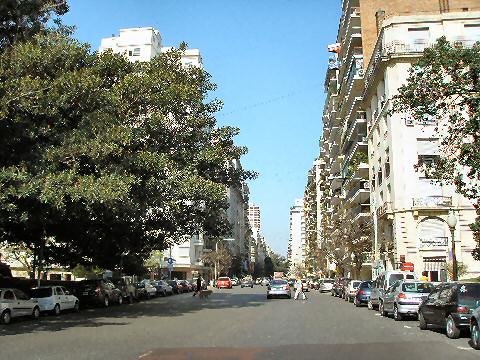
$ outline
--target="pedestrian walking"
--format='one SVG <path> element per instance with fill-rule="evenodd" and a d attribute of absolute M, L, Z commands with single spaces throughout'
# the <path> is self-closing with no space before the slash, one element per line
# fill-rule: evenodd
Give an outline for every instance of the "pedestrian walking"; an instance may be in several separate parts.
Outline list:
<path fill-rule="evenodd" d="M 307 300 L 307 299 L 303 290 L 303 281 L 302 283 L 301 279 L 297 279 L 295 285 L 295 290 L 294 300 L 297 300 L 300 294 L 302 295 L 302 300 Z"/>
<path fill-rule="evenodd" d="M 196 290 L 193 295 L 194 296 L 196 296 L 196 294 L 201 292 L 202 288 L 202 279 L 201 275 L 199 275 L 196 281 Z"/>

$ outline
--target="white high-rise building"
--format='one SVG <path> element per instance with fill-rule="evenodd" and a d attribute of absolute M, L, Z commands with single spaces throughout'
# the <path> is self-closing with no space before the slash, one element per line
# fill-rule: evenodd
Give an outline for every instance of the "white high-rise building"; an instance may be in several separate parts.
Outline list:
<path fill-rule="evenodd" d="M 290 230 L 289 251 L 288 258 L 290 265 L 291 270 L 297 265 L 305 266 L 305 258 L 306 254 L 305 241 L 305 229 L 304 206 L 303 199 L 296 199 L 294 205 L 290 209 Z"/>

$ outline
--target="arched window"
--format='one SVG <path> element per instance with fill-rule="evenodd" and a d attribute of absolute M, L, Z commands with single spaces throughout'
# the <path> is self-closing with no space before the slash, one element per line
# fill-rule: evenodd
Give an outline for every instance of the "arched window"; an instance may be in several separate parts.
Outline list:
<path fill-rule="evenodd" d="M 448 228 L 446 223 L 442 219 L 435 217 L 430 217 L 421 221 L 418 226 L 417 231 L 419 243 L 419 248 L 429 248 L 447 246 L 448 242 Z"/>

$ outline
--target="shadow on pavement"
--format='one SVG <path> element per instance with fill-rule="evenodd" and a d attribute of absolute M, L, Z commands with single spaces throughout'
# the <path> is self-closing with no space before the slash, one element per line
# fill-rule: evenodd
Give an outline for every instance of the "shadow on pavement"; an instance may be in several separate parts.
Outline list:
<path fill-rule="evenodd" d="M 77 313 L 63 313 L 58 317 L 51 315 L 42 315 L 39 320 L 35 321 L 28 317 L 15 319 L 10 325 L 0 325 L 0 336 L 13 335 L 46 331 L 60 331 L 74 327 L 98 327 L 109 325 L 125 326 L 131 323 L 125 319 L 133 319 L 143 317 L 173 317 L 208 309 L 215 310 L 251 307 L 264 305 L 266 300 L 264 294 L 242 294 L 216 291 L 207 299 L 201 299 L 192 296 L 192 293 L 171 296 L 164 298 L 156 298 L 132 304 L 114 305 L 108 308 L 96 308 L 84 309 Z"/>

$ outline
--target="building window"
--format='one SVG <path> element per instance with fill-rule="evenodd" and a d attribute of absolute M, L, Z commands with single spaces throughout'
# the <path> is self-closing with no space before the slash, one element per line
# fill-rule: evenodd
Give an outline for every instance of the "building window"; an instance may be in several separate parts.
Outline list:
<path fill-rule="evenodd" d="M 389 154 L 389 150 L 388 147 L 386 151 L 385 168 L 385 178 L 388 178 L 390 175 L 390 167 Z"/>
<path fill-rule="evenodd" d="M 136 47 L 138 48 L 134 48 L 133 51 L 132 56 L 140 56 L 140 48 Z"/>

